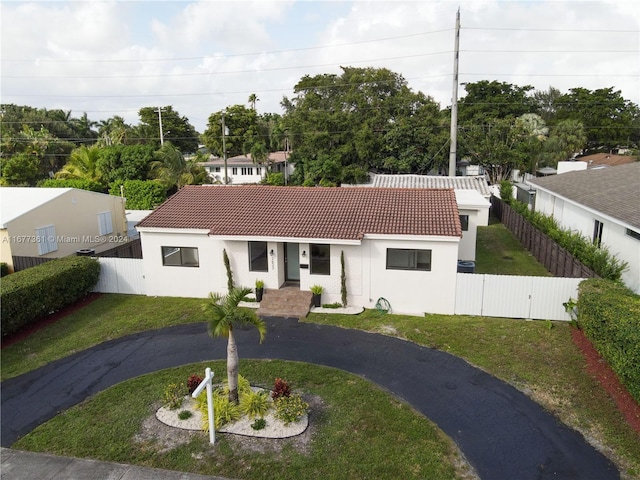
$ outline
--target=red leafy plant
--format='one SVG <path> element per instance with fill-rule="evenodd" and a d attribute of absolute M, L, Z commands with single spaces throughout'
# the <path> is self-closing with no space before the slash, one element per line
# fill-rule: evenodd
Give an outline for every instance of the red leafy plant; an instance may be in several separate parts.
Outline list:
<path fill-rule="evenodd" d="M 202 381 L 203 380 L 201 376 L 194 374 L 193 374 L 188 378 L 187 382 L 187 386 L 189 394 L 190 395 L 191 395 Z"/>
<path fill-rule="evenodd" d="M 291 389 L 288 383 L 284 379 L 280 378 L 275 379 L 274 387 L 272 391 L 272 399 L 276 400 L 283 397 L 290 397 L 291 393 Z"/>

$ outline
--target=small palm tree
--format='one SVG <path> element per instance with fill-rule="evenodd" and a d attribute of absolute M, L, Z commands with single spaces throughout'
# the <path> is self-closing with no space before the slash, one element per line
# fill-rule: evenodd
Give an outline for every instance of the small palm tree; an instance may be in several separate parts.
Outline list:
<path fill-rule="evenodd" d="M 204 311 L 210 314 L 209 327 L 209 334 L 214 337 L 224 336 L 228 338 L 227 351 L 227 375 L 229 392 L 228 397 L 231 403 L 238 404 L 238 377 L 239 359 L 233 329 L 235 325 L 254 325 L 259 332 L 261 344 L 266 334 L 266 324 L 253 311 L 239 308 L 238 303 L 252 291 L 248 288 L 233 288 L 226 296 L 211 292 L 208 301 L 203 306 Z"/>

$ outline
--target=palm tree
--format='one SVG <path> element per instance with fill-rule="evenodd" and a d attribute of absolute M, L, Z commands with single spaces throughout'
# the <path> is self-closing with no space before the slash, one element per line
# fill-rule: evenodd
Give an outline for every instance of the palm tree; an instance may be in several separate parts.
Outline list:
<path fill-rule="evenodd" d="M 253 93 L 249 96 L 248 101 L 249 105 L 250 104 L 252 109 L 255 111 L 256 109 L 256 102 L 260 100 L 259 99 L 255 93 Z"/>
<path fill-rule="evenodd" d="M 261 344 L 266 334 L 266 323 L 251 310 L 237 308 L 239 302 L 252 291 L 248 288 L 239 288 L 235 287 L 226 295 L 221 295 L 217 293 L 210 292 L 208 302 L 203 305 L 203 310 L 211 315 L 209 322 L 209 334 L 214 337 L 224 336 L 228 338 L 227 351 L 227 376 L 229 393 L 228 394 L 229 402 L 238 404 L 238 374 L 239 362 L 237 348 L 233 332 L 234 325 L 254 325 L 259 332 Z"/>
<path fill-rule="evenodd" d="M 100 149 L 95 146 L 88 147 L 83 146 L 73 150 L 70 155 L 69 159 L 62 169 L 54 175 L 58 178 L 69 179 L 84 179 L 99 183 L 102 181 L 102 174 L 98 166 L 98 161 L 100 157 Z"/>

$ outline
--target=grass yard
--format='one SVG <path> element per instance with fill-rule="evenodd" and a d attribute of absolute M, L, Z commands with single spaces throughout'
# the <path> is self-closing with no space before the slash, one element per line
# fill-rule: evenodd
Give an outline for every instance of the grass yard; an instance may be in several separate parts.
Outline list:
<path fill-rule="evenodd" d="M 495 219 L 491 219 L 489 227 L 478 227 L 476 247 L 476 273 L 530 276 L 552 276 L 538 260 L 525 249 L 524 249 L 519 241 L 503 224 L 499 223 Z"/>
<path fill-rule="evenodd" d="M 368 310 L 359 315 L 309 314 L 307 322 L 353 328 L 395 336 L 426 346 L 449 352 L 462 358 L 520 389 L 567 424 L 580 431 L 615 461 L 630 478 L 640 477 L 640 435 L 631 428 L 604 389 L 586 372 L 584 360 L 571 338 L 571 325 L 563 322 L 531 321 L 465 316 L 428 315 L 421 317 L 382 314 L 374 310 Z"/>
<path fill-rule="evenodd" d="M 3 380 L 22 374 L 42 366 L 52 361 L 112 339 L 147 330 L 187 323 L 204 321 L 205 317 L 201 310 L 203 299 L 167 297 L 153 297 L 113 294 L 105 294 L 87 306 L 57 322 L 37 331 L 26 339 L 2 349 L 1 357 L 2 361 L 1 378 Z"/>
<path fill-rule="evenodd" d="M 136 440 L 144 422 L 160 405 L 164 388 L 170 382 L 184 382 L 192 372 L 202 374 L 205 364 L 185 366 L 149 374 L 117 385 L 54 418 L 18 441 L 14 446 L 21 449 L 134 464 L 180 471 L 247 479 L 277 478 L 282 479 L 372 478 L 445 479 L 463 478 L 466 472 L 463 467 L 453 467 L 463 463 L 453 443 L 429 421 L 405 404 L 368 381 L 343 371 L 309 364 L 278 361 L 241 361 L 240 371 L 252 384 L 272 388 L 275 377 L 283 377 L 314 406 L 310 412 L 310 427 L 301 441 L 308 442 L 305 448 L 298 448 L 301 440 L 295 437 L 285 440 L 253 440 L 254 449 L 242 448 L 243 442 L 233 436 L 217 435 L 215 447 L 211 447 L 205 434 L 194 435 L 183 443 L 165 451 L 153 440 Z M 219 361 L 206 363 L 215 371 L 225 371 L 225 364 Z M 261 452 L 260 445 L 270 445 Z"/>

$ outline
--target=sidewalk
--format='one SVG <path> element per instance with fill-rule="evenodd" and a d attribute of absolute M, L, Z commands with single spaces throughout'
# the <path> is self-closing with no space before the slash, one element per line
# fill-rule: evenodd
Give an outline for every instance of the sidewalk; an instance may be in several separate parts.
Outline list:
<path fill-rule="evenodd" d="M 125 480 L 225 480 L 224 478 L 157 469 L 139 467 L 130 465 L 49 455 L 1 448 L 0 453 L 1 466 L 0 471 L 2 480 Z"/>

